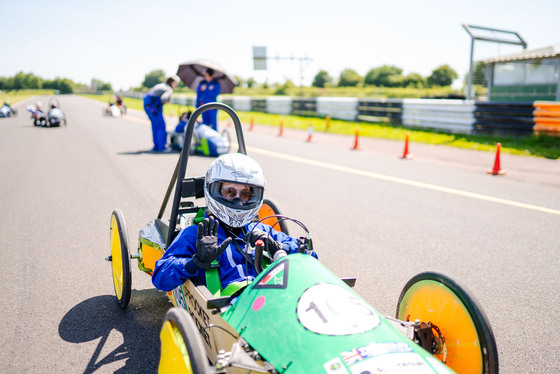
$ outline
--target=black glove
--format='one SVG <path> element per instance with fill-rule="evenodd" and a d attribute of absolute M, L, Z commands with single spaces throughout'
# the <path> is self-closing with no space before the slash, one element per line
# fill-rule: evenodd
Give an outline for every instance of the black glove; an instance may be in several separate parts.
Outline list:
<path fill-rule="evenodd" d="M 216 260 L 229 245 L 233 238 L 226 238 L 219 246 L 218 243 L 217 233 L 219 225 L 218 221 L 214 219 L 214 216 L 209 218 L 206 218 L 198 224 L 197 239 L 196 248 L 197 252 L 192 258 L 196 265 L 201 268 L 207 270 L 211 268 L 212 261 Z"/>
<path fill-rule="evenodd" d="M 256 247 L 256 241 L 261 240 L 265 243 L 264 247 L 273 258 L 277 251 L 282 249 L 282 244 L 279 242 L 272 239 L 266 232 L 259 230 L 252 230 L 249 234 L 247 241 L 252 247 Z"/>

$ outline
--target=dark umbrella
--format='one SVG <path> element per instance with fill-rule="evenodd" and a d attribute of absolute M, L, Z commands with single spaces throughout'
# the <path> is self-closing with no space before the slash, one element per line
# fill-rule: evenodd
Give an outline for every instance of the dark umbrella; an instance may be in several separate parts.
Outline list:
<path fill-rule="evenodd" d="M 194 90 L 196 90 L 199 84 L 204 78 L 204 72 L 209 68 L 214 69 L 214 78 L 220 83 L 221 89 L 221 93 L 225 94 L 233 92 L 233 88 L 238 85 L 237 81 L 232 77 L 229 76 L 220 65 L 207 60 L 198 60 L 194 61 L 191 61 L 180 64 L 177 73 L 185 85 Z"/>

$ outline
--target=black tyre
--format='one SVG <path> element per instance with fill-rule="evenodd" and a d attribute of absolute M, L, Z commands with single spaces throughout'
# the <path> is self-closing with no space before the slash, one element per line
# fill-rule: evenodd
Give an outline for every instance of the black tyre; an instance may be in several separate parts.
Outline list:
<path fill-rule="evenodd" d="M 206 374 L 210 373 L 210 369 L 203 341 L 194 321 L 185 309 L 173 307 L 167 313 L 160 333 L 161 347 L 158 373 L 183 373 Z"/>
<path fill-rule="evenodd" d="M 120 307 L 124 309 L 128 306 L 131 295 L 131 285 L 132 281 L 130 261 L 130 253 L 128 247 L 128 240 L 124 216 L 121 210 L 117 209 L 111 215 L 110 237 L 111 263 L 115 294 Z"/>
<path fill-rule="evenodd" d="M 498 352 L 494 336 L 487 317 L 477 300 L 470 293 L 467 289 L 443 274 L 432 272 L 423 272 L 410 279 L 403 289 L 399 298 L 396 311 L 396 318 L 403 320 L 429 322 L 438 328 L 445 341 L 443 353 L 433 355 L 457 373 L 477 373 L 494 374 L 499 372 Z"/>

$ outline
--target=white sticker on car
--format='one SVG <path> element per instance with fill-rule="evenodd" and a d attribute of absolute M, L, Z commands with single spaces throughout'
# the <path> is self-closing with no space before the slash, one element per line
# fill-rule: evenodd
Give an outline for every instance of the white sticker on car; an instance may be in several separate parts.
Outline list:
<path fill-rule="evenodd" d="M 305 291 L 298 301 L 297 310 L 298 319 L 305 328 L 316 333 L 326 335 L 348 335 L 360 333 L 373 329 L 380 323 L 380 319 L 376 312 L 362 299 L 347 289 L 341 286 L 333 284 L 325 284 L 321 283 L 312 286 Z"/>

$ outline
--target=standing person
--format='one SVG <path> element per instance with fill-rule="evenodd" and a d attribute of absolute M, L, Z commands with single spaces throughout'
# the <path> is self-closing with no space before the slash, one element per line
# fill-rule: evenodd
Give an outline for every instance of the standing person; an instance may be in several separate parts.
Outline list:
<path fill-rule="evenodd" d="M 152 151 L 159 152 L 167 152 L 170 150 L 166 148 L 167 138 L 166 126 L 163 114 L 163 105 L 169 102 L 174 89 L 177 85 L 179 81 L 179 77 L 173 76 L 167 79 L 165 83 L 159 83 L 149 90 L 144 97 L 144 109 L 150 120 L 152 127 L 152 131 L 154 147 L 153 146 Z"/>
<path fill-rule="evenodd" d="M 221 86 L 214 77 L 215 71 L 208 67 L 204 73 L 204 78 L 198 85 L 197 91 L 196 108 L 200 107 L 201 105 L 217 101 L 217 97 L 221 91 Z M 203 123 L 211 127 L 217 131 L 217 110 L 209 110 L 202 113 L 202 117 Z"/>

